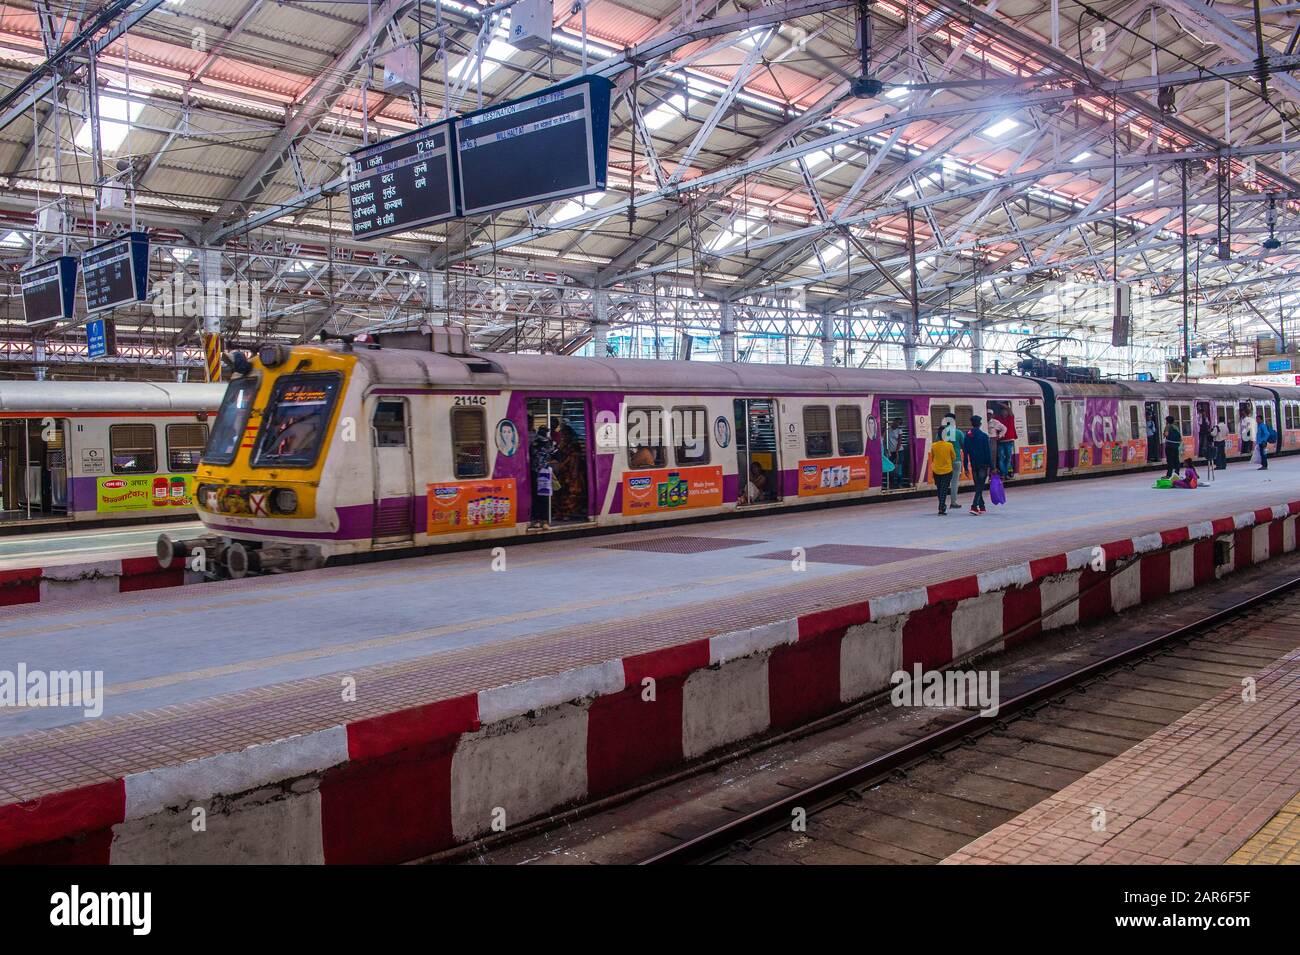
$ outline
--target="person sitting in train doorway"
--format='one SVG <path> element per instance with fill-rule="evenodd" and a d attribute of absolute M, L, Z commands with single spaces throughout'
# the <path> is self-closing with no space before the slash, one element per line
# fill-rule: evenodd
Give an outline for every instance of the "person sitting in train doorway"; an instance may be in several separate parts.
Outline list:
<path fill-rule="evenodd" d="M 1172 486 L 1173 488 L 1195 489 L 1198 485 L 1199 475 L 1194 466 L 1193 460 L 1189 457 L 1183 463 L 1184 472 L 1182 477 L 1173 481 Z"/>
<path fill-rule="evenodd" d="M 1012 476 L 1016 432 L 1014 416 L 1009 403 L 1000 403 L 994 406 L 988 428 L 988 432 L 995 445 L 997 452 L 997 469 L 1003 480 L 1009 480 Z"/>
<path fill-rule="evenodd" d="M 1172 416 L 1165 416 L 1164 446 L 1167 469 L 1165 477 L 1170 479 L 1177 472 L 1179 465 L 1179 456 L 1182 444 L 1182 435 Z"/>
<path fill-rule="evenodd" d="M 956 509 L 960 506 L 958 499 L 958 487 L 960 478 L 959 467 L 962 457 L 964 435 L 961 429 L 957 427 L 955 416 L 950 413 L 943 418 L 940 438 L 953 446 L 955 465 L 949 487 L 949 507 Z"/>
<path fill-rule="evenodd" d="M 928 464 L 935 483 L 938 500 L 938 512 L 940 516 L 946 515 L 949 490 L 954 477 L 955 467 L 954 468 L 955 456 L 953 445 L 946 440 L 932 442 L 928 454 Z"/>
<path fill-rule="evenodd" d="M 971 418 L 972 427 L 966 432 L 963 448 L 963 461 L 970 470 L 974 483 L 974 497 L 969 510 L 972 515 L 981 515 L 986 513 L 983 491 L 993 464 L 992 452 L 989 435 L 981 429 L 982 417 L 974 414 Z"/>
<path fill-rule="evenodd" d="M 529 459 L 531 495 L 530 526 L 540 526 L 550 521 L 551 481 L 550 464 L 556 447 L 550 436 L 550 429 L 544 425 L 538 425 L 529 442 Z"/>
<path fill-rule="evenodd" d="M 767 476 L 758 461 L 751 461 L 748 480 L 744 494 L 746 503 L 756 503 L 766 499 Z"/>
<path fill-rule="evenodd" d="M 1225 422 L 1219 420 L 1212 429 L 1211 434 L 1214 451 L 1214 470 L 1226 470 L 1226 440 L 1228 432 Z"/>
<path fill-rule="evenodd" d="M 586 483 L 585 460 L 575 432 L 569 424 L 561 423 L 555 431 L 555 449 L 553 461 L 552 515 L 554 520 L 567 521 L 587 519 L 585 487 Z"/>

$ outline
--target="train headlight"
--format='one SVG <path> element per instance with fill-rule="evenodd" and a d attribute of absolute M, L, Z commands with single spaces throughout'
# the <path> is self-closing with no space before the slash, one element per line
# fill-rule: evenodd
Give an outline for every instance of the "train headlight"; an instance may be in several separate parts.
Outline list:
<path fill-rule="evenodd" d="M 283 364 L 289 357 L 289 349 L 281 343 L 271 343 L 260 346 L 258 350 L 258 357 L 264 367 L 273 368 Z"/>
<path fill-rule="evenodd" d="M 271 508 L 275 513 L 284 514 L 291 514 L 296 512 L 298 507 L 298 499 L 295 491 L 287 488 L 280 488 L 273 492 L 271 498 Z"/>

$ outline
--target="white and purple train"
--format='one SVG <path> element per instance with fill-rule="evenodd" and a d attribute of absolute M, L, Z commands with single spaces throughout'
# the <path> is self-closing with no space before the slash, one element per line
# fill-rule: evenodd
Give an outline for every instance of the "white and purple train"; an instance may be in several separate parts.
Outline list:
<path fill-rule="evenodd" d="M 964 428 L 973 415 L 1002 414 L 1014 423 L 1012 465 L 1018 480 L 1048 480 L 1145 468 L 1160 457 L 1160 434 L 1150 441 L 1146 421 L 1177 420 L 1190 455 L 1201 417 L 1226 424 L 1230 457 L 1243 455 L 1254 419 L 1269 421 L 1281 436 L 1279 450 L 1300 446 L 1300 389 L 1143 382 L 1069 384 L 1015 376 L 470 353 L 441 330 L 431 336 L 406 335 L 397 342 L 263 347 L 251 361 L 241 355 L 196 477 L 195 507 L 210 532 L 200 540 L 215 572 L 232 575 L 299 568 L 383 552 L 701 517 L 909 493 L 926 484 L 926 453 L 948 413 Z M 163 560 L 199 544 L 162 538 L 158 549 Z"/>

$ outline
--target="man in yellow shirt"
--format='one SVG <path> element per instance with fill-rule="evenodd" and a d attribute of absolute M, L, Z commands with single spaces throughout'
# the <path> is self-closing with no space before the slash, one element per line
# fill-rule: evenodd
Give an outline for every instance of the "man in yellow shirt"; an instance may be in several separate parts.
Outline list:
<path fill-rule="evenodd" d="M 950 484 L 954 476 L 955 451 L 951 443 L 945 440 L 931 441 L 928 456 L 929 466 L 937 489 L 939 506 L 938 515 L 947 514 L 947 506 Z"/>

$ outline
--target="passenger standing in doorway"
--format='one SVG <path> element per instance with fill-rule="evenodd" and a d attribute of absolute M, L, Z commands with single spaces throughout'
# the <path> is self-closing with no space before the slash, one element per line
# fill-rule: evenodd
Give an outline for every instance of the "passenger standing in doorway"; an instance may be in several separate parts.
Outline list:
<path fill-rule="evenodd" d="M 530 525 L 540 525 L 549 520 L 550 491 L 548 478 L 548 494 L 541 494 L 539 488 L 539 475 L 542 470 L 550 467 L 555 447 L 548 428 L 544 425 L 539 425 L 529 441 L 529 457 L 531 496 Z"/>
<path fill-rule="evenodd" d="M 894 467 L 890 474 L 890 487 L 897 487 L 900 474 L 899 463 L 899 455 L 902 431 L 897 420 L 891 420 L 885 433 L 885 451 Z"/>
<path fill-rule="evenodd" d="M 949 506 L 953 508 L 959 507 L 958 492 L 964 435 L 961 429 L 957 427 L 955 417 L 949 413 L 943 420 L 941 438 L 952 445 L 954 452 L 954 468 L 950 484 Z"/>
<path fill-rule="evenodd" d="M 1212 437 L 1215 458 L 1214 465 L 1215 470 L 1226 470 L 1226 438 L 1228 433 L 1226 425 L 1223 421 L 1218 421 L 1212 429 Z"/>
<path fill-rule="evenodd" d="M 1214 446 L 1213 428 L 1207 415 L 1202 414 L 1200 418 L 1198 440 L 1200 455 L 1205 461 L 1207 470 L 1213 466 Z"/>
<path fill-rule="evenodd" d="M 1152 411 L 1148 410 L 1146 416 L 1147 454 L 1149 463 L 1158 460 L 1161 448 L 1160 431 L 1156 417 Z"/>
<path fill-rule="evenodd" d="M 971 515 L 981 515 L 986 512 L 983 491 L 993 463 L 989 435 L 981 429 L 982 418 L 976 415 L 971 418 L 972 426 L 965 436 L 963 451 L 963 460 L 968 466 L 974 480 L 974 496 L 970 509 Z"/>
<path fill-rule="evenodd" d="M 1172 416 L 1165 416 L 1164 447 L 1167 467 L 1166 478 L 1170 478 L 1179 470 L 1179 459 L 1182 442 L 1182 435 Z"/>
<path fill-rule="evenodd" d="M 955 457 L 953 445 L 945 440 L 932 442 L 928 457 L 931 472 L 935 482 L 938 501 L 938 515 L 947 514 L 947 503 L 949 491 L 955 472 Z"/>
<path fill-rule="evenodd" d="M 989 434 L 996 441 L 997 455 L 997 469 L 1004 480 L 1010 480 L 1013 474 L 1014 449 L 1017 436 L 1013 411 L 1009 402 L 1000 404 L 989 426 Z"/>

